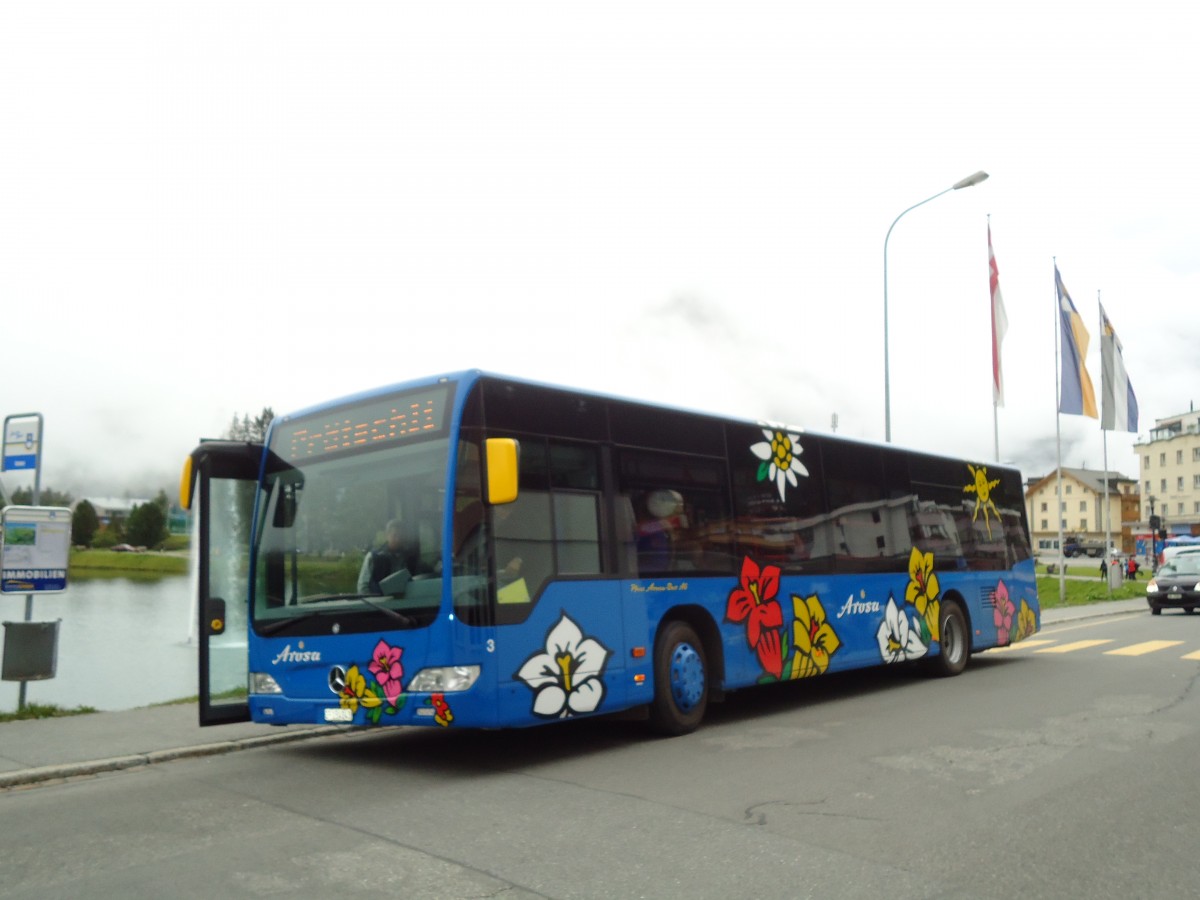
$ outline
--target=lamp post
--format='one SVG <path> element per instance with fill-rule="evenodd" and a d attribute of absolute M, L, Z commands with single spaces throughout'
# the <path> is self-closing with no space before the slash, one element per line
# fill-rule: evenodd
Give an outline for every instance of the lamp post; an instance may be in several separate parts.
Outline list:
<path fill-rule="evenodd" d="M 907 208 L 899 214 L 888 229 L 884 244 L 884 308 L 883 313 L 884 329 L 885 441 L 891 443 L 890 406 L 890 378 L 887 273 L 887 248 L 891 233 L 898 221 L 909 212 L 947 193 L 976 185 L 989 177 L 985 171 L 978 171 L 954 184 L 950 187 Z"/>

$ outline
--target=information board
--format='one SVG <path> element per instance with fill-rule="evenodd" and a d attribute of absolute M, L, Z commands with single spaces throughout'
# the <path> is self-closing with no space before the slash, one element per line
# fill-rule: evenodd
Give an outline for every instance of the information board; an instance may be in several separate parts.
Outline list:
<path fill-rule="evenodd" d="M 0 521 L 3 531 L 0 540 L 0 593 L 43 593 L 66 591 L 72 516 L 70 509 L 61 507 L 8 506 L 4 509 Z"/>

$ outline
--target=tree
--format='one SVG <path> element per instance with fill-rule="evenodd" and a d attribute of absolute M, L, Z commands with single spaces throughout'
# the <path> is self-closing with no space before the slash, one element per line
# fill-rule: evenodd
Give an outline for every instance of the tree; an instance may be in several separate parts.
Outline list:
<path fill-rule="evenodd" d="M 224 437 L 231 440 L 239 440 L 256 442 L 260 443 L 264 442 L 268 428 L 275 415 L 271 407 L 264 407 L 261 413 L 252 419 L 248 414 L 243 414 L 240 419 L 236 413 L 233 417 Z"/>
<path fill-rule="evenodd" d="M 39 492 L 39 504 L 43 506 L 56 506 L 65 507 L 70 506 L 73 498 L 69 492 L 60 492 L 50 488 L 42 488 Z M 33 506 L 33 487 L 22 487 L 13 491 L 11 499 L 12 505 Z"/>
<path fill-rule="evenodd" d="M 166 516 L 161 507 L 152 501 L 135 506 L 131 512 L 125 524 L 125 535 L 128 542 L 136 546 L 154 547 L 162 543 L 167 534 Z"/>
<path fill-rule="evenodd" d="M 71 535 L 72 543 L 78 546 L 91 546 L 94 537 L 99 527 L 99 521 L 95 509 L 89 501 L 83 500 L 76 507 L 72 515 L 72 522 Z"/>

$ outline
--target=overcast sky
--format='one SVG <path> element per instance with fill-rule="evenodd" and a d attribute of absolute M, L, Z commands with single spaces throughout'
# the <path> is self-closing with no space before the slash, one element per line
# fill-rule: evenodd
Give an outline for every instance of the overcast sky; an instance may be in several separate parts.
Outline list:
<path fill-rule="evenodd" d="M 888 241 L 892 434 L 898 444 L 986 460 L 993 458 L 987 235 L 988 214 L 1010 328 L 1003 349 L 1006 404 L 998 413 L 1000 456 L 1036 476 L 1054 468 L 1057 419 L 1064 465 L 1100 468 L 1104 444 L 1097 420 L 1055 414 L 1054 258 L 1092 336 L 1087 365 L 1100 392 L 1097 291 L 1120 338 L 1141 409 L 1140 431 L 1199 400 L 1196 306 L 1200 243 L 1195 86 L 1200 83 L 1191 14 L 1178 2 L 1107 3 L 681 2 L 378 4 L 214 2 L 36 2 L 0 5 L 0 303 L 5 367 L 0 413 L 41 412 L 46 420 L 42 485 L 89 495 L 175 488 L 181 461 L 201 436 L 220 436 L 234 414 L 292 410 L 366 388 L 469 367 L 807 428 L 883 440 L 883 241 L 901 211 L 982 168 L 991 178 L 906 213 Z M 1138 476 L 1134 434 L 1108 435 L 1109 467 Z M 9 471 L 0 480 L 8 492 L 32 479 Z"/>

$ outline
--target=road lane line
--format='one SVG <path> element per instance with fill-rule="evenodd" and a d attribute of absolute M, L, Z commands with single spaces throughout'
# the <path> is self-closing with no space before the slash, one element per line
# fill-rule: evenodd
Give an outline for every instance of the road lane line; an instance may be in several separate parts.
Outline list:
<path fill-rule="evenodd" d="M 1182 644 L 1184 641 L 1156 640 L 1151 640 L 1104 652 L 1106 655 L 1133 656 L 1140 656 Z"/>
<path fill-rule="evenodd" d="M 1054 639 L 1028 639 L 1018 643 L 992 648 L 987 651 L 989 653 L 997 653 L 1025 649 L 1042 646 L 1055 643 Z"/>
<path fill-rule="evenodd" d="M 1083 640 L 1057 646 L 1044 648 L 1034 651 L 1037 653 L 1066 653 L 1112 643 L 1114 639 L 1092 639 L 1090 640 Z"/>

